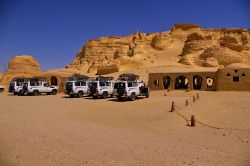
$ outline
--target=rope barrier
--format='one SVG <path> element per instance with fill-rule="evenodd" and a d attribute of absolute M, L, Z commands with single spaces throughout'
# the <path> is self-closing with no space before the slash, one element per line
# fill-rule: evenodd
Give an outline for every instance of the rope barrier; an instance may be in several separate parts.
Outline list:
<path fill-rule="evenodd" d="M 196 122 L 204 126 L 211 128 L 218 129 L 229 130 L 242 131 L 250 131 L 250 129 L 243 129 L 231 128 L 227 128 L 219 127 L 208 125 L 197 120 L 196 121 Z"/>
<path fill-rule="evenodd" d="M 176 103 L 172 102 L 171 111 L 169 112 L 174 112 L 185 120 L 188 126 L 196 126 L 195 125 L 195 121 L 196 122 L 203 126 L 204 126 L 215 129 L 231 130 L 238 131 L 248 131 L 246 132 L 250 131 L 250 129 L 244 129 L 230 128 L 226 128 L 214 126 L 206 124 L 194 118 L 194 116 L 192 115 L 190 120 L 180 113 L 179 111 L 181 111 L 185 109 L 186 108 L 182 108 L 174 104 Z M 191 124 L 193 123 L 194 125 L 191 125 L 190 124 L 189 122 L 191 121 Z M 189 100 L 186 100 L 186 104 L 187 102 Z M 187 106 L 187 105 L 188 104 L 184 105 Z"/>

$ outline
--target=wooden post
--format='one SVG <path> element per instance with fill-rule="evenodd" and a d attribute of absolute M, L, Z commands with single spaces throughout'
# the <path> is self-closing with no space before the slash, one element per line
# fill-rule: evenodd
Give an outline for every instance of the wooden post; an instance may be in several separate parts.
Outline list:
<path fill-rule="evenodd" d="M 172 100 L 171 111 L 169 112 L 174 112 L 175 110 L 175 104 Z"/>
<path fill-rule="evenodd" d="M 200 95 L 199 97 L 199 93 L 197 93 L 197 99 L 199 99 Z"/>
<path fill-rule="evenodd" d="M 196 126 L 196 122 L 195 117 L 193 114 L 191 117 L 191 127 L 192 127 Z"/>
<path fill-rule="evenodd" d="M 185 106 L 188 106 L 189 104 L 189 102 L 187 98 L 186 101 Z"/>
<path fill-rule="evenodd" d="M 195 96 L 193 96 L 193 102 L 197 101 L 196 100 Z"/>

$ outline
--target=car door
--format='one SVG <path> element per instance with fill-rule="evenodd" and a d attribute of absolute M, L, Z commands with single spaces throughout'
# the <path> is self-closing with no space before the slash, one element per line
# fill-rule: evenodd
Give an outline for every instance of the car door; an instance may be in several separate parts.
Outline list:
<path fill-rule="evenodd" d="M 48 88 L 50 88 L 47 82 L 44 82 L 42 87 L 40 88 L 40 92 L 44 93 L 48 93 L 50 89 Z"/>

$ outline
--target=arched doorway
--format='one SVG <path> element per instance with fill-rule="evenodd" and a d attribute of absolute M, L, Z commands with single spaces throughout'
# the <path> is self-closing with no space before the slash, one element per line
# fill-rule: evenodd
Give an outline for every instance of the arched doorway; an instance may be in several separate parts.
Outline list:
<path fill-rule="evenodd" d="M 202 85 L 202 77 L 198 75 L 194 75 L 196 76 L 193 76 L 193 88 L 194 90 L 198 90 L 201 89 Z"/>
<path fill-rule="evenodd" d="M 170 86 L 170 82 L 171 78 L 168 76 L 167 76 L 163 78 L 163 85 L 164 89 L 168 89 Z"/>
<path fill-rule="evenodd" d="M 214 80 L 213 78 L 207 77 L 206 80 L 207 84 L 207 88 L 209 88 L 213 86 Z"/>
<path fill-rule="evenodd" d="M 54 76 L 52 76 L 50 80 L 51 80 L 51 85 L 56 86 L 58 85 L 58 81 L 56 77 Z"/>
<path fill-rule="evenodd" d="M 188 87 L 188 79 L 184 76 L 180 76 L 176 78 L 175 83 L 175 89 L 187 89 Z"/>

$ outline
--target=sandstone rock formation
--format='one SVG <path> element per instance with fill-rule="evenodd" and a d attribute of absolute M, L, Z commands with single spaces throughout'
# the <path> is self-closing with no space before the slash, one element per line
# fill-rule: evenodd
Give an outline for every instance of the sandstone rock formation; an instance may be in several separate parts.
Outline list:
<path fill-rule="evenodd" d="M 6 85 L 15 77 L 28 77 L 41 74 L 40 66 L 39 63 L 31 56 L 24 55 L 20 56 L 15 56 L 11 59 L 10 60 L 8 64 L 8 68 L 6 72 L 0 81 L 0 84 Z"/>
<path fill-rule="evenodd" d="M 0 74 L 0 81 L 3 76 L 3 73 L 1 71 Z"/>
<path fill-rule="evenodd" d="M 233 63 L 250 63 L 250 46 L 248 41 L 250 41 L 250 33 L 248 30 L 240 29 L 204 29 L 200 35 L 195 33 L 189 34 L 185 43 L 181 56 L 180 63 L 191 65 L 206 66 L 212 66 L 227 65 Z"/>
<path fill-rule="evenodd" d="M 171 30 L 163 32 L 146 34 L 138 31 L 134 34 L 124 37 L 103 37 L 88 41 L 77 54 L 76 57 L 71 64 L 66 67 L 70 69 L 76 69 L 91 74 L 110 73 L 130 70 L 142 68 L 153 68 L 161 66 L 187 65 L 194 66 L 217 66 L 226 65 L 239 62 L 250 64 L 250 31 L 243 29 L 229 29 L 225 28 L 221 29 L 202 29 L 199 25 L 193 24 L 175 24 Z"/>

